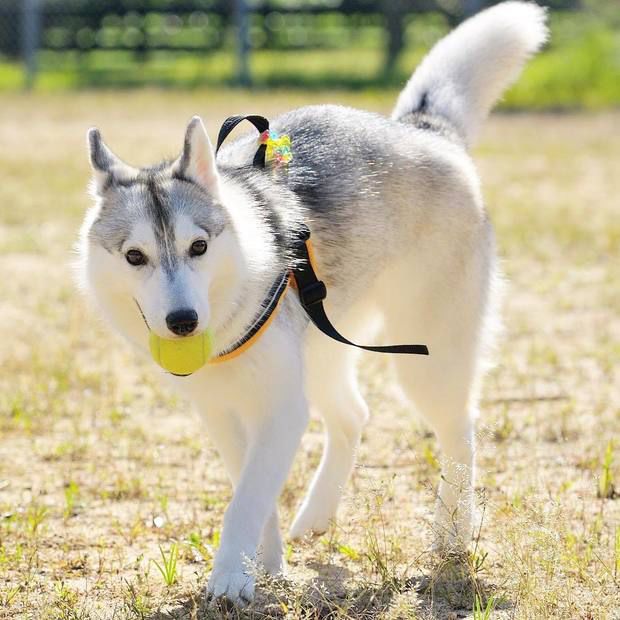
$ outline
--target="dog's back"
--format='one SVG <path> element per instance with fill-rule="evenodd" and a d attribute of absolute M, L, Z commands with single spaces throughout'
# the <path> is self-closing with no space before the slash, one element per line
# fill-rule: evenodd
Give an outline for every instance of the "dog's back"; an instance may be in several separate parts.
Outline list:
<path fill-rule="evenodd" d="M 521 2 L 508 2 L 481 13 L 440 41 L 423 61 L 399 97 L 391 120 L 376 114 L 334 105 L 311 106 L 295 110 L 273 121 L 273 129 L 292 138 L 294 156 L 286 174 L 274 175 L 270 209 L 277 210 L 278 192 L 292 191 L 300 201 L 300 217 L 311 224 L 324 279 L 334 286 L 358 281 L 361 268 L 368 277 L 376 274 L 385 263 L 440 227 L 445 244 L 467 243 L 467 231 L 484 225 L 485 220 L 476 173 L 466 150 L 475 140 L 480 124 L 504 89 L 517 77 L 525 60 L 545 41 L 544 13 L 539 7 Z M 218 160 L 224 168 L 247 167 L 255 153 L 255 141 L 249 137 L 224 148 Z M 256 170 L 255 175 L 270 174 Z"/>

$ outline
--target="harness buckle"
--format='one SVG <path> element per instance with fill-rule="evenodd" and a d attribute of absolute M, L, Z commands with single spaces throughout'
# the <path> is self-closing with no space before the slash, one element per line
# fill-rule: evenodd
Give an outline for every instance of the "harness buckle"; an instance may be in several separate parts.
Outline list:
<path fill-rule="evenodd" d="M 317 281 L 307 285 L 302 289 L 298 289 L 298 294 L 303 307 L 308 307 L 321 302 L 327 297 L 327 290 L 323 281 Z"/>
<path fill-rule="evenodd" d="M 299 226 L 297 233 L 297 241 L 303 243 L 304 243 L 310 239 L 310 229 L 306 224 L 302 223 Z"/>

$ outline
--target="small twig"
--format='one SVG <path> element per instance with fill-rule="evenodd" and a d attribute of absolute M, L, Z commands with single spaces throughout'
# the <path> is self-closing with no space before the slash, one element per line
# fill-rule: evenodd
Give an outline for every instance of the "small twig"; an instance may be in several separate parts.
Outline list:
<path fill-rule="evenodd" d="M 514 403 L 545 402 L 563 401 L 571 399 L 568 395 L 564 394 L 557 394 L 559 395 L 541 396 L 509 397 L 492 399 L 482 399 L 482 404 L 488 405 Z"/>

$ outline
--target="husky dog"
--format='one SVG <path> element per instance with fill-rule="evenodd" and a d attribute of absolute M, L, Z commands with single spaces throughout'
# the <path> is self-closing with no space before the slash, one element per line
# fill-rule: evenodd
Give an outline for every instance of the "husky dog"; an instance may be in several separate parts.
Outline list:
<path fill-rule="evenodd" d="M 291 268 L 291 244 L 301 224 L 311 229 L 318 273 L 328 287 L 327 312 L 344 335 L 364 344 L 422 341 L 430 348 L 430 357 L 392 356 L 398 378 L 412 405 L 435 431 L 443 457 L 436 512 L 436 531 L 440 550 L 466 544 L 472 533 L 474 462 L 474 424 L 484 357 L 496 319 L 497 268 L 493 234 L 468 148 L 474 143 L 481 123 L 505 88 L 516 79 L 526 59 L 540 48 L 547 36 L 544 10 L 533 4 L 511 1 L 495 6 L 466 21 L 434 47 L 402 90 L 390 119 L 372 113 L 331 105 L 304 107 L 281 116 L 270 126 L 292 140 L 293 158 L 286 170 L 252 167 L 257 135 L 239 138 L 215 154 L 201 120 L 195 116 L 188 125 L 180 157 L 140 170 L 124 163 L 106 146 L 95 128 L 88 133 L 95 203 L 86 216 L 79 242 L 81 282 L 113 325 L 140 349 L 148 350 L 149 329 L 163 339 L 181 338 L 210 329 L 217 354 L 243 335 L 266 302 L 275 278 Z M 356 377 L 357 349 L 333 341 L 310 325 L 294 290 L 287 291 L 277 315 L 254 345 L 232 360 L 204 367 L 190 376 L 169 378 L 200 410 L 234 487 L 234 496 L 225 513 L 221 542 L 208 584 L 208 594 L 241 603 L 253 599 L 256 564 L 272 575 L 284 570 L 277 501 L 308 420 L 309 403 L 322 415 L 327 435 L 321 463 L 289 532 L 294 539 L 325 531 L 336 512 L 368 414 Z"/>

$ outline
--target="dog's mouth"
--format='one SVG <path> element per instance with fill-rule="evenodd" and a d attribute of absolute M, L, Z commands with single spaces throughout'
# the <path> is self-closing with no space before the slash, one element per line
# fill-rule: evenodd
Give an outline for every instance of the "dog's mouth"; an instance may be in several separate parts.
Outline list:
<path fill-rule="evenodd" d="M 149 333 L 153 331 L 150 326 L 140 305 L 136 298 L 133 299 L 137 307 L 146 327 Z M 172 340 L 181 340 L 188 337 L 195 335 L 194 333 L 183 335 L 177 335 L 171 334 L 166 336 L 167 339 Z"/>
<path fill-rule="evenodd" d="M 146 326 L 148 331 L 149 331 L 150 333 L 151 329 L 146 318 L 144 313 L 139 303 L 136 298 L 133 298 L 134 301 Z"/>

